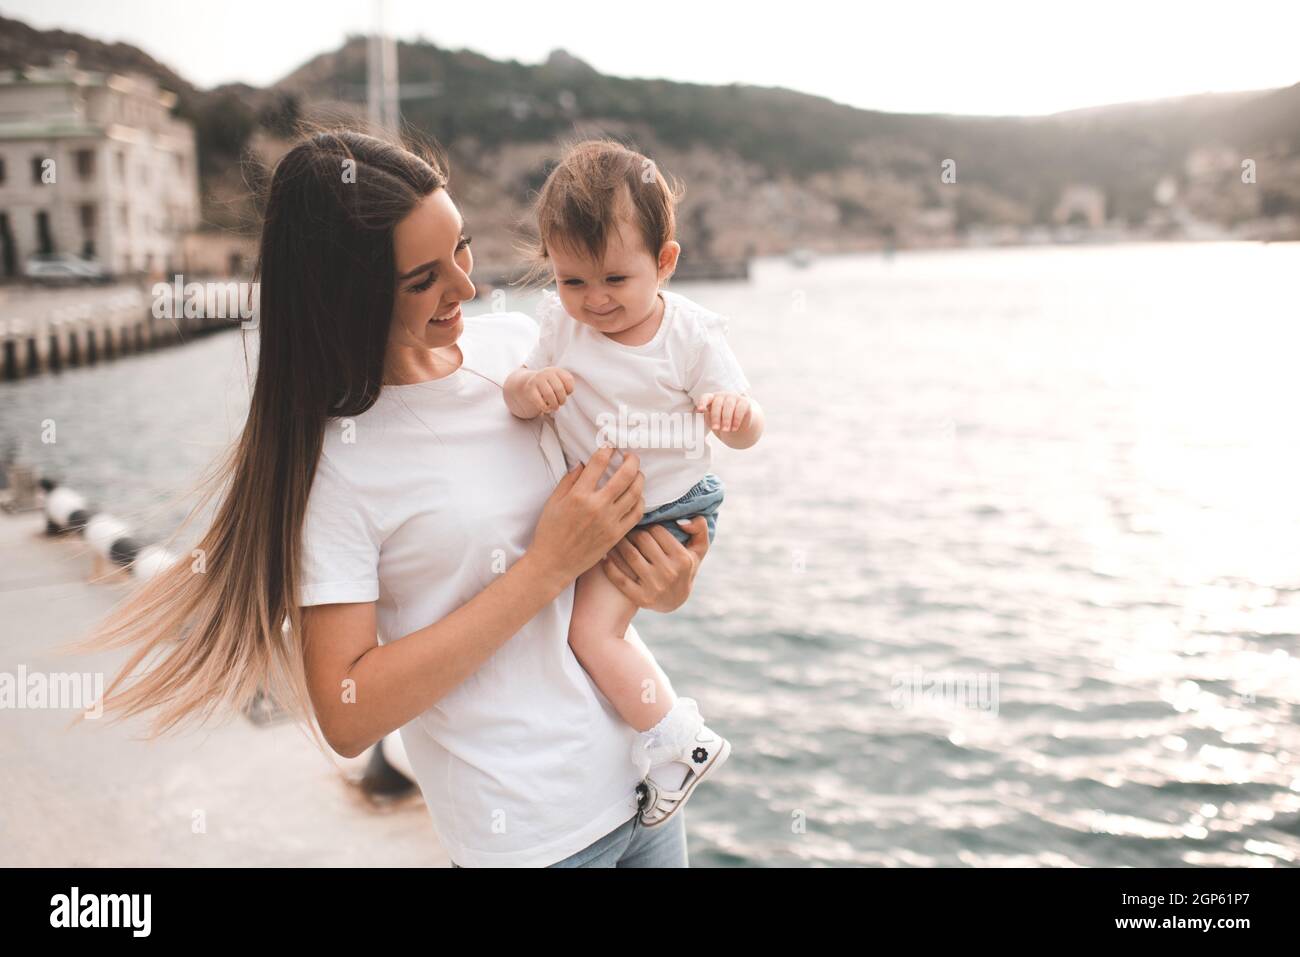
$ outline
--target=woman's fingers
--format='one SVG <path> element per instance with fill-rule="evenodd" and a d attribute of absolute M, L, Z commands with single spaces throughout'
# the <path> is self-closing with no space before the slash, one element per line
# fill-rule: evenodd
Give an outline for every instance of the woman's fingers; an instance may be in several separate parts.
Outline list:
<path fill-rule="evenodd" d="M 657 561 L 661 560 L 667 565 L 674 567 L 683 562 L 688 563 L 692 560 L 687 553 L 690 547 L 685 545 L 661 525 L 651 526 L 648 530 L 658 551 L 652 558 Z M 694 534 L 697 526 L 702 530 L 707 541 L 707 525 L 702 517 L 697 517 L 690 520 L 687 525 L 677 525 L 689 534 Z M 649 549 L 641 549 L 644 556 L 651 557 Z"/>
<path fill-rule="evenodd" d="M 614 499 L 612 504 L 622 518 L 627 512 L 635 510 L 638 516 L 644 513 L 644 500 L 642 496 L 644 485 L 644 473 L 636 472 L 626 490 Z"/>
<path fill-rule="evenodd" d="M 630 600 L 639 607 L 646 605 L 647 597 L 640 585 L 631 578 L 612 560 L 602 561 L 602 567 L 608 579 Z"/>
<path fill-rule="evenodd" d="M 610 502 L 617 501 L 637 479 L 640 474 L 639 469 L 639 459 L 635 453 L 629 451 L 624 454 L 623 460 L 602 491 Z"/>
<path fill-rule="evenodd" d="M 638 580 L 643 581 L 651 574 L 651 564 L 643 553 L 639 543 L 633 539 L 650 538 L 644 531 L 638 531 L 627 536 L 618 542 L 613 551 L 621 558 L 630 575 Z M 657 557 L 662 561 L 662 555 Z"/>
<path fill-rule="evenodd" d="M 579 464 L 568 470 L 558 483 L 555 490 L 552 494 L 566 494 L 576 483 L 582 473 L 582 466 Z"/>
<path fill-rule="evenodd" d="M 702 516 L 695 516 L 688 525 L 680 526 L 691 536 L 685 548 L 696 555 L 697 559 L 702 560 L 709 549 L 708 527 L 707 520 Z"/>
<path fill-rule="evenodd" d="M 655 525 L 631 533 L 616 545 L 607 556 L 606 566 L 615 566 L 623 579 L 638 584 L 638 592 L 623 589 L 624 593 L 640 607 L 666 612 L 676 609 L 689 597 L 691 587 L 707 544 L 707 524 L 703 517 L 695 517 L 681 527 L 694 536 L 685 546 L 663 525 Z"/>
<path fill-rule="evenodd" d="M 639 493 L 629 499 L 625 510 L 619 516 L 618 528 L 620 539 L 630 533 L 640 521 L 645 510 L 643 497 Z"/>
<path fill-rule="evenodd" d="M 662 525 L 654 524 L 628 538 L 636 551 L 645 561 L 655 565 L 666 565 L 670 559 L 669 547 L 680 544 Z"/>
<path fill-rule="evenodd" d="M 577 488 L 581 491 L 588 493 L 594 492 L 599 478 L 603 475 L 607 468 L 614 451 L 612 447 L 605 446 L 598 449 L 594 452 L 582 468 L 582 473 L 577 483 Z"/>
<path fill-rule="evenodd" d="M 617 566 L 622 573 L 634 581 L 638 578 L 621 554 L 616 543 L 615 547 L 611 548 L 610 552 L 606 556 L 606 561 L 612 563 Z"/>

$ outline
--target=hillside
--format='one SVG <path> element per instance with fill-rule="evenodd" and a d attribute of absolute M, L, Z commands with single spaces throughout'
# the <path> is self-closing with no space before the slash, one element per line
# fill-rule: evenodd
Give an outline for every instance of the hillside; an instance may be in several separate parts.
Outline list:
<path fill-rule="evenodd" d="M 944 245 L 981 230 L 1027 228 L 1052 222 L 1067 188 L 1083 187 L 1104 198 L 1104 217 L 1112 228 L 1172 227 L 1191 219 L 1229 228 L 1273 218 L 1280 239 L 1300 225 L 1300 86 L 1248 93 L 1209 94 L 1086 109 L 1035 118 L 895 114 L 858 109 L 789 90 L 741 85 L 716 86 L 606 76 L 561 50 L 534 66 L 421 42 L 398 45 L 403 118 L 450 148 L 454 190 L 479 230 L 475 247 L 494 260 L 508 259 L 508 231 L 525 211 L 527 194 L 541 182 L 558 138 L 605 132 L 632 142 L 688 185 L 681 214 L 684 246 L 723 257 L 803 246 L 825 249 L 868 248 L 882 244 Z M 0 66 L 42 62 L 72 48 L 85 68 L 143 71 L 180 95 L 177 112 L 195 122 L 199 137 L 207 219 L 214 225 L 247 224 L 252 216 L 237 158 L 250 146 L 273 157 L 296 116 L 359 116 L 364 109 L 365 39 L 358 36 L 300 66 L 267 90 L 237 85 L 199 91 L 139 50 L 58 31 L 39 31 L 0 17 Z M 1177 202 L 1166 211 L 1154 197 L 1162 179 L 1173 185 Z M 1257 163 L 1258 182 L 1247 186 L 1239 180 L 1242 159 Z M 942 163 L 956 162 L 957 183 L 941 182 Z"/>

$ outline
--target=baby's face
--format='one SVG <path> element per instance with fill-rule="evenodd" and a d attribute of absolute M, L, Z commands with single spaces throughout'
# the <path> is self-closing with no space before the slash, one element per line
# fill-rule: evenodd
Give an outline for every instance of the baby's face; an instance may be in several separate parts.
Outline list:
<path fill-rule="evenodd" d="M 568 314 L 577 320 L 607 334 L 618 333 L 634 327 L 650 318 L 655 312 L 659 283 L 670 276 L 675 267 L 679 246 L 674 242 L 667 243 L 656 257 L 649 252 L 635 227 L 624 221 L 607 244 L 603 261 L 597 263 L 589 255 L 565 248 L 562 244 L 552 243 L 547 249 L 553 265 L 558 294 Z"/>

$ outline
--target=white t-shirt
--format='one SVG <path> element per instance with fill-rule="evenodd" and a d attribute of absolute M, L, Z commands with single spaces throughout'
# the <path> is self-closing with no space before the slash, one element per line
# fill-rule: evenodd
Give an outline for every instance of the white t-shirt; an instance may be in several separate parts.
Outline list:
<path fill-rule="evenodd" d="M 546 290 L 539 312 L 539 341 L 522 364 L 533 370 L 553 365 L 568 370 L 575 378 L 575 390 L 552 416 L 568 463 L 585 462 L 605 438 L 616 448 L 636 451 L 645 481 L 643 493 L 647 511 L 679 499 L 709 471 L 711 460 L 710 438 L 704 414 L 694 412 L 697 398 L 711 392 L 749 393 L 750 386 L 726 339 L 727 319 L 670 290 L 660 290 L 666 306 L 661 324 L 651 342 L 635 346 L 623 345 L 569 316 L 555 290 Z M 614 455 L 607 478 L 622 458 Z"/>
<path fill-rule="evenodd" d="M 474 597 L 525 553 L 545 501 L 566 470 L 558 442 L 547 422 L 518 420 L 505 407 L 501 385 L 533 342 L 536 328 L 526 315 L 511 312 L 466 319 L 460 342 L 464 365 L 450 376 L 422 383 L 383 387 L 375 405 L 353 419 L 330 418 L 306 513 L 300 605 L 377 601 L 378 640 L 384 645 L 438 621 Z M 399 731 L 444 849 L 461 866 L 547 866 L 585 847 L 634 816 L 638 776 L 630 754 L 636 732 L 623 722 L 577 661 L 567 642 L 573 595 L 572 586 L 525 625 L 471 676 Z"/>

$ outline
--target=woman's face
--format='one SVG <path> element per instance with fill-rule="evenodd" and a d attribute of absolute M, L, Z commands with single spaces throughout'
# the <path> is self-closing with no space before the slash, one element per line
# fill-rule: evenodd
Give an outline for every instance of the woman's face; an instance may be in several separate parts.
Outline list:
<path fill-rule="evenodd" d="M 464 329 L 460 303 L 474 299 L 476 289 L 469 278 L 473 263 L 462 217 L 445 189 L 437 189 L 422 200 L 395 228 L 394 243 L 397 280 L 393 321 L 389 350 L 410 350 L 413 354 L 452 345 Z"/>

